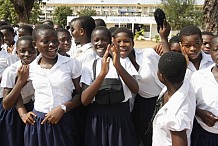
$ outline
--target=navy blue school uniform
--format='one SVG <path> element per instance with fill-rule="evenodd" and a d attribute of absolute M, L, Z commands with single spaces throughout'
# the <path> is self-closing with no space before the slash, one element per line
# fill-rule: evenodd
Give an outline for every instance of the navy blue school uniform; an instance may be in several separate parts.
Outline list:
<path fill-rule="evenodd" d="M 128 88 L 121 79 L 118 75 L 116 70 L 113 65 L 112 61 L 110 61 L 109 66 L 109 71 L 104 80 L 103 83 L 89 107 L 86 123 L 85 146 L 138 146 L 137 139 L 135 129 L 131 115 L 130 110 L 129 104 L 129 99 L 132 98 L 132 94 Z M 83 73 L 81 78 L 81 82 L 90 85 L 95 78 L 99 74 L 101 67 L 101 58 L 98 58 L 97 61 L 96 70 L 94 71 L 95 67 L 92 66 L 94 62 L 90 62 L 90 65 L 83 67 Z M 109 93 L 105 93 L 103 89 L 103 85 L 107 86 L 109 81 L 113 80 L 117 80 L 123 88 L 119 88 L 118 94 L 113 96 Z M 121 63 L 126 70 L 132 75 L 137 75 L 137 73 L 132 65 L 129 60 L 121 59 Z"/>

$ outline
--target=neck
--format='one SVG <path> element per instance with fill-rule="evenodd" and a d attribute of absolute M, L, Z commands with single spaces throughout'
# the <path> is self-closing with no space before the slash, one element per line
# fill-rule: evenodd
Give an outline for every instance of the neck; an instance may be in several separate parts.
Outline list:
<path fill-rule="evenodd" d="M 200 63 L 202 59 L 202 54 L 201 54 L 195 59 L 190 59 L 190 60 L 198 71 L 200 64 Z"/>
<path fill-rule="evenodd" d="M 86 44 L 91 42 L 91 39 L 85 38 L 87 39 L 82 39 L 80 42 L 81 46 L 85 45 Z"/>
<path fill-rule="evenodd" d="M 167 93 L 169 98 L 182 86 L 183 82 L 182 83 L 178 83 L 167 85 Z"/>

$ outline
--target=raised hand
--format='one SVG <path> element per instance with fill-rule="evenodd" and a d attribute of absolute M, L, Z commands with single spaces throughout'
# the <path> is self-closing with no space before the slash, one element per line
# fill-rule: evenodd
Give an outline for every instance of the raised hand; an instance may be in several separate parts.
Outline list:
<path fill-rule="evenodd" d="M 29 76 L 29 65 L 22 65 L 22 66 L 18 68 L 17 74 L 18 76 L 17 81 L 19 81 L 23 83 L 27 83 L 26 82 Z"/>

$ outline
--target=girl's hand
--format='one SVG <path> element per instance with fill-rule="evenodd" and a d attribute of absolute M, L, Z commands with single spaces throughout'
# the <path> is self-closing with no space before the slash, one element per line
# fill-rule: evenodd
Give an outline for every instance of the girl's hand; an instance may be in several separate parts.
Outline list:
<path fill-rule="evenodd" d="M 27 125 L 29 124 L 33 125 L 35 122 L 34 118 L 32 117 L 36 117 L 35 113 L 31 112 L 30 112 L 23 114 L 21 117 L 22 121 Z"/>
<path fill-rule="evenodd" d="M 109 69 L 110 55 L 112 55 L 108 52 L 110 52 L 110 47 L 112 46 L 108 45 L 106 50 L 102 59 L 102 64 L 101 73 L 105 75 L 108 73 Z"/>
<path fill-rule="evenodd" d="M 112 45 L 111 48 L 111 53 L 113 57 L 113 64 L 116 69 L 120 64 L 120 51 L 118 45 Z"/>
<path fill-rule="evenodd" d="M 17 81 L 21 81 L 22 83 L 26 83 L 27 80 L 29 76 L 29 65 L 21 65 L 23 66 L 19 67 L 17 73 L 18 77 Z"/>
<path fill-rule="evenodd" d="M 200 109 L 199 116 L 203 121 L 204 123 L 210 127 L 213 127 L 218 120 L 218 116 L 217 118 L 213 113 L 209 111 L 203 110 Z"/>
<path fill-rule="evenodd" d="M 180 45 L 181 51 L 185 58 L 187 63 L 187 67 L 188 66 L 190 61 L 189 60 L 188 53 L 187 55 L 186 50 L 184 46 L 183 48 L 180 42 Z"/>
<path fill-rule="evenodd" d="M 155 51 L 159 56 L 163 55 L 163 48 L 162 43 L 158 43 L 158 44 L 153 47 L 153 48 Z"/>
<path fill-rule="evenodd" d="M 46 114 L 44 120 L 40 123 L 43 124 L 46 122 L 46 121 L 51 124 L 57 124 L 60 120 L 64 114 L 64 112 L 61 107 L 62 106 L 57 106 L 57 107 L 53 109 L 48 113 Z"/>
<path fill-rule="evenodd" d="M 161 38 L 161 40 L 164 39 L 168 39 L 169 33 L 170 35 L 171 28 L 170 24 L 165 20 L 164 19 L 163 27 L 164 28 L 160 27 L 159 34 Z"/>

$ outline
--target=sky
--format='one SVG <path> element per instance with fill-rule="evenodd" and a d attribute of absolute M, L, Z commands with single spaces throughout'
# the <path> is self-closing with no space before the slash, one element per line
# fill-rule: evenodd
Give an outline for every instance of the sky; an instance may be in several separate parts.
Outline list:
<path fill-rule="evenodd" d="M 42 0 L 48 3 L 57 3 L 59 4 L 64 3 L 68 3 L 83 4 L 157 4 L 161 3 L 161 0 Z M 196 0 L 196 3 L 202 5 L 203 5 L 204 1 L 205 0 Z"/>

